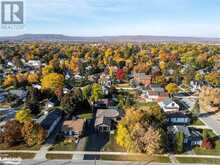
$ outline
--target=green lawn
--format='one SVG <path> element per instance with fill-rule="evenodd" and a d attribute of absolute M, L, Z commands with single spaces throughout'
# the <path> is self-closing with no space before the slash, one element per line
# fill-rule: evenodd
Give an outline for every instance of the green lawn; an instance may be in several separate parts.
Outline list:
<path fill-rule="evenodd" d="M 76 144 L 74 143 L 65 143 L 63 138 L 58 138 L 60 139 L 56 139 L 56 143 L 48 149 L 51 151 L 74 151 L 76 147 Z"/>
<path fill-rule="evenodd" d="M 197 125 L 202 126 L 200 125 L 205 125 L 201 120 L 197 118 L 193 118 L 192 121 L 191 125 Z"/>
<path fill-rule="evenodd" d="M 0 143 L 0 150 L 39 150 L 41 146 L 41 145 L 28 146 L 27 144 L 23 143 L 21 143 L 21 144 L 10 147 L 9 148 L 6 144 L 2 143 L 1 145 Z"/>
<path fill-rule="evenodd" d="M 169 158 L 166 156 L 162 157 L 164 156 L 153 156 L 155 157 L 144 155 L 144 154 L 142 155 L 101 155 L 100 159 L 103 160 L 120 161 L 137 161 L 150 163 L 151 162 L 169 163 L 171 162 Z"/>
<path fill-rule="evenodd" d="M 72 159 L 72 156 L 74 155 L 70 154 L 46 154 L 46 158 L 50 160 L 57 159 Z"/>
<path fill-rule="evenodd" d="M 9 153 L 0 153 L 0 157 L 3 158 L 14 158 L 29 159 L 33 159 L 35 155 L 35 153 L 22 153 L 13 152 Z"/>
<path fill-rule="evenodd" d="M 93 118 L 93 113 L 87 113 L 79 115 L 80 120 L 81 119 L 84 119 L 89 120 Z"/>
<path fill-rule="evenodd" d="M 117 144 L 115 140 L 115 136 L 114 135 L 110 135 L 108 143 L 104 146 L 102 150 L 104 151 L 113 152 L 125 152 L 125 151 L 122 147 Z"/>
<path fill-rule="evenodd" d="M 209 130 L 208 133 L 210 138 L 211 138 L 214 145 L 214 149 L 208 150 L 202 148 L 198 146 L 194 147 L 194 149 L 193 149 L 196 154 L 201 155 L 220 155 L 220 140 L 219 138 L 215 139 L 216 137 L 216 135 L 212 132 L 214 131 Z"/>
<path fill-rule="evenodd" d="M 206 158 L 192 158 L 180 157 L 175 158 L 181 163 L 201 163 L 206 164 L 204 163 L 209 164 L 220 164 L 220 159 Z"/>

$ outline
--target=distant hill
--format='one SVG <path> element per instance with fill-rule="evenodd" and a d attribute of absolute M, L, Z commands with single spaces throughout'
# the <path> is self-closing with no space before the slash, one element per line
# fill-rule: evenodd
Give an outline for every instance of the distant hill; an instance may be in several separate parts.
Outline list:
<path fill-rule="evenodd" d="M 185 37 L 165 36 L 156 36 L 140 35 L 110 36 L 88 37 L 67 36 L 63 35 L 51 34 L 23 34 L 25 35 L 21 35 L 12 37 L 0 37 L 0 41 L 18 42 L 39 41 L 59 42 L 190 42 L 209 43 L 220 43 L 220 38 L 213 38 L 193 37 Z"/>

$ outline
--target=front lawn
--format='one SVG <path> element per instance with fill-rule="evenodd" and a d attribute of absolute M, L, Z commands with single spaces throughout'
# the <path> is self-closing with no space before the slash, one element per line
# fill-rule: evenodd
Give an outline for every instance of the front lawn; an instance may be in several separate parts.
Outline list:
<path fill-rule="evenodd" d="M 176 160 L 177 158 L 178 162 L 183 163 L 195 163 L 210 164 L 220 164 L 220 159 L 206 158 L 199 158 L 185 157 L 177 157 Z"/>
<path fill-rule="evenodd" d="M 9 148 L 6 144 L 2 143 L 1 145 L 0 143 L 0 150 L 39 150 L 41 147 L 41 145 L 36 145 L 30 146 L 26 145 L 28 144 L 22 143 L 21 144 L 10 147 Z"/>
<path fill-rule="evenodd" d="M 62 138 L 57 138 L 55 144 L 49 148 L 49 151 L 74 151 L 76 147 L 76 144 L 74 142 L 70 143 L 64 142 L 64 139 Z"/>
<path fill-rule="evenodd" d="M 125 152 L 125 150 L 120 146 L 116 143 L 115 136 L 114 135 L 110 135 L 109 138 L 109 140 L 107 144 L 103 147 L 102 151 L 113 152 Z"/>
<path fill-rule="evenodd" d="M 80 119 L 84 119 L 89 120 L 93 118 L 93 113 L 84 113 L 86 114 L 82 114 L 78 116 Z"/>
<path fill-rule="evenodd" d="M 0 153 L 0 157 L 3 158 L 10 158 L 8 159 L 13 158 L 29 159 L 33 159 L 35 155 L 35 153 L 25 153 L 21 152 L 23 153 L 11 152 L 9 153 Z"/>
<path fill-rule="evenodd" d="M 210 138 L 213 143 L 214 147 L 214 149 L 208 150 L 202 148 L 198 146 L 194 147 L 193 149 L 196 154 L 201 155 L 220 155 L 220 141 L 219 137 L 218 137 L 214 134 L 212 130 L 208 130 L 207 132 L 208 132 Z"/>
<path fill-rule="evenodd" d="M 70 154 L 46 154 L 46 158 L 50 160 L 57 159 L 63 159 L 61 160 L 66 159 L 72 159 L 72 156 L 74 155 Z"/>
<path fill-rule="evenodd" d="M 152 162 L 169 163 L 171 162 L 169 158 L 170 157 L 164 156 L 148 156 L 143 154 L 143 155 L 141 154 L 137 154 L 139 155 L 101 155 L 100 158 L 102 160 L 120 161 L 134 161 L 145 162 L 149 163 Z"/>
<path fill-rule="evenodd" d="M 192 122 L 191 125 L 196 125 L 200 126 L 205 125 L 199 118 L 192 118 Z"/>

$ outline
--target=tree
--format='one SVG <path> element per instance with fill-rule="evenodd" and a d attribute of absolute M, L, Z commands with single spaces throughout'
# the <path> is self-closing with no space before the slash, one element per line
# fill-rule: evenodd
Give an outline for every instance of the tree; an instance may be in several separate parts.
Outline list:
<path fill-rule="evenodd" d="M 8 120 L 4 126 L 3 127 L 4 130 L 3 135 L 3 139 L 4 143 L 5 143 L 9 146 L 15 145 L 15 144 L 19 143 L 22 139 L 22 135 L 21 130 L 22 126 L 18 121 L 14 120 Z"/>
<path fill-rule="evenodd" d="M 103 93 L 102 89 L 100 85 L 96 83 L 97 84 L 93 84 L 92 86 L 91 95 L 90 99 L 95 102 L 102 98 L 103 97 Z"/>
<path fill-rule="evenodd" d="M 176 153 L 182 153 L 184 150 L 184 133 L 182 132 L 177 132 L 175 136 L 175 149 Z"/>
<path fill-rule="evenodd" d="M 174 93 L 178 92 L 179 88 L 178 87 L 175 83 L 169 83 L 165 88 L 169 94 L 173 95 Z"/>
<path fill-rule="evenodd" d="M 63 96 L 61 100 L 61 104 L 64 109 L 65 112 L 71 114 L 75 111 L 75 109 L 76 105 L 83 101 L 84 99 L 82 94 L 82 90 L 81 92 L 80 88 L 75 88 L 77 89 L 73 89 L 68 93 Z"/>
<path fill-rule="evenodd" d="M 156 84 L 165 85 L 166 84 L 166 80 L 164 76 L 162 75 L 157 75 L 154 77 L 153 78 L 152 82 Z"/>
<path fill-rule="evenodd" d="M 31 111 L 28 109 L 22 109 L 18 111 L 17 110 L 15 118 L 18 122 L 23 123 L 27 121 L 30 121 L 32 118 Z"/>
<path fill-rule="evenodd" d="M 59 88 L 63 88 L 64 82 L 64 76 L 62 74 L 54 73 L 49 73 L 49 74 L 44 76 L 41 80 L 41 85 L 43 90 L 48 90 L 52 92 L 54 92 Z"/>
<path fill-rule="evenodd" d="M 45 141 L 46 135 L 46 131 L 39 125 L 41 124 L 39 124 L 34 121 L 29 121 L 25 122 L 21 130 L 22 134 L 23 138 L 24 136 L 24 141 L 30 146 L 32 146 L 36 144 L 41 144 Z"/>
<path fill-rule="evenodd" d="M 74 74 L 77 74 L 79 71 L 79 58 L 78 57 L 72 56 L 72 57 L 70 61 L 70 65 L 69 63 L 70 68 Z"/>
<path fill-rule="evenodd" d="M 82 92 L 82 96 L 83 94 L 84 99 L 89 99 L 91 92 L 91 87 L 92 86 L 88 85 L 84 87 L 83 86 Z"/>
<path fill-rule="evenodd" d="M 35 73 L 30 73 L 29 75 L 28 73 L 27 79 L 29 84 L 37 83 L 39 80 L 39 76 Z"/>
<path fill-rule="evenodd" d="M 3 83 L 3 84 L 5 87 L 12 86 L 16 86 L 17 82 L 16 76 L 12 75 L 7 75 Z"/>
<path fill-rule="evenodd" d="M 116 72 L 116 78 L 120 81 L 124 79 L 125 75 L 125 74 L 124 70 L 119 68 Z"/>
<path fill-rule="evenodd" d="M 206 75 L 205 74 L 205 78 L 211 85 L 216 86 L 220 85 L 220 74 L 216 71 L 214 71 L 210 73 Z"/>
<path fill-rule="evenodd" d="M 200 81 L 204 78 L 203 77 L 198 71 L 195 75 L 195 77 L 194 77 L 196 81 Z"/>
<path fill-rule="evenodd" d="M 141 110 L 132 108 L 128 108 L 124 117 L 119 123 L 117 129 L 116 136 L 116 140 L 117 144 L 118 144 L 130 152 L 141 152 L 146 153 L 150 155 L 157 153 L 161 153 L 163 149 L 164 136 L 158 127 L 157 128 L 158 124 L 152 124 L 151 118 L 149 116 L 148 112 L 146 111 Z"/>

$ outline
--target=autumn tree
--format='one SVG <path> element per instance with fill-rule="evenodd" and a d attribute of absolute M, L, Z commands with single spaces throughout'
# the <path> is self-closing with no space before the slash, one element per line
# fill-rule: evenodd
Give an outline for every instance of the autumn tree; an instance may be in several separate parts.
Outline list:
<path fill-rule="evenodd" d="M 73 58 L 71 58 L 69 66 L 72 72 L 75 74 L 79 72 L 79 58 L 74 56 L 71 57 Z"/>
<path fill-rule="evenodd" d="M 21 125 L 18 121 L 14 120 L 8 120 L 4 126 L 3 127 L 4 130 L 3 135 L 3 139 L 4 143 L 8 145 L 8 146 L 12 146 L 19 143 L 22 139 L 22 132 L 21 134 L 22 123 Z"/>
<path fill-rule="evenodd" d="M 17 82 L 16 76 L 10 74 L 9 76 L 8 74 L 4 80 L 3 84 L 5 87 L 12 86 L 16 86 Z"/>
<path fill-rule="evenodd" d="M 28 109 L 22 109 L 18 111 L 17 110 L 15 118 L 18 122 L 23 123 L 27 121 L 30 121 L 32 118 L 31 111 Z"/>
<path fill-rule="evenodd" d="M 41 80 L 41 85 L 43 90 L 48 90 L 52 92 L 54 92 L 59 88 L 63 88 L 64 82 L 64 76 L 62 74 L 54 73 L 49 73 L 49 74 L 44 76 Z"/>
<path fill-rule="evenodd" d="M 216 86 L 220 85 L 220 73 L 219 73 L 215 71 L 212 72 L 206 75 L 205 76 L 206 81 L 207 81 L 212 85 L 215 87 Z"/>
<path fill-rule="evenodd" d="M 116 75 L 117 80 L 121 81 L 122 80 L 125 78 L 125 74 L 124 70 L 119 68 L 118 70 L 117 68 Z"/>
<path fill-rule="evenodd" d="M 29 75 L 28 73 L 27 80 L 29 84 L 37 83 L 39 80 L 39 76 L 35 73 L 30 73 Z"/>
<path fill-rule="evenodd" d="M 103 92 L 101 86 L 98 84 L 93 84 L 92 87 L 91 91 L 91 95 L 90 99 L 95 102 L 102 98 L 103 96 Z"/>
<path fill-rule="evenodd" d="M 72 114 L 75 110 L 76 105 L 83 101 L 84 100 L 81 89 L 79 88 L 75 88 L 77 89 L 73 89 L 68 93 L 67 93 L 63 96 L 61 100 L 61 104 L 63 108 L 66 113 Z"/>
<path fill-rule="evenodd" d="M 22 135 L 24 138 L 25 143 L 29 145 L 30 146 L 34 146 L 32 145 L 38 144 L 38 145 L 43 143 L 45 141 L 46 135 L 46 131 L 39 125 L 41 124 L 39 124 L 34 121 L 26 121 L 23 126 L 21 130 L 22 134 Z"/>
<path fill-rule="evenodd" d="M 165 88 L 170 95 L 172 95 L 177 92 L 178 92 L 179 88 L 178 87 L 175 83 L 169 83 Z"/>
<path fill-rule="evenodd" d="M 152 124 L 151 117 L 149 117 L 148 111 L 144 111 L 132 108 L 128 108 L 127 110 L 126 108 L 126 113 L 123 119 L 119 122 L 116 135 L 116 142 L 125 149 L 130 152 L 139 152 L 146 153 L 150 155 L 152 155 L 156 153 L 161 153 L 163 149 L 163 141 L 164 135 L 160 129 L 156 127 L 155 128 L 156 124 Z"/>

